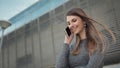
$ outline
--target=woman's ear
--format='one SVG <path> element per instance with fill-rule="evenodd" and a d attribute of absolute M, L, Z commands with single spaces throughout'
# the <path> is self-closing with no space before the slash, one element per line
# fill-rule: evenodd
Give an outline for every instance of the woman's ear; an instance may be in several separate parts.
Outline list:
<path fill-rule="evenodd" d="M 86 22 L 83 21 L 83 24 L 85 28 L 86 26 Z"/>
<path fill-rule="evenodd" d="M 84 24 L 84 27 L 86 27 L 86 24 Z"/>

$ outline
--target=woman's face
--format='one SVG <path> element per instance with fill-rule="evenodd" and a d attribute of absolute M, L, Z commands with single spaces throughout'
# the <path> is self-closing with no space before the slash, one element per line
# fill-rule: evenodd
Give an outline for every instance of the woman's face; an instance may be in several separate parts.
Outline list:
<path fill-rule="evenodd" d="M 77 34 L 79 34 L 82 29 L 84 26 L 83 21 L 80 17 L 72 15 L 71 16 L 67 16 L 67 22 L 70 29 L 72 33 Z"/>

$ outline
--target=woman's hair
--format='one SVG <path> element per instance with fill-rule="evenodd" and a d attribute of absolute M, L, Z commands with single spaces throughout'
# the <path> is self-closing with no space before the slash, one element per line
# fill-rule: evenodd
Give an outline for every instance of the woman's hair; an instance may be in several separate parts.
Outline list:
<path fill-rule="evenodd" d="M 109 32 L 113 40 L 115 41 L 115 37 L 112 31 L 105 26 L 100 23 L 99 23 L 92 19 L 88 17 L 84 11 L 82 9 L 78 8 L 74 8 L 69 11 L 68 12 L 66 15 L 67 16 L 71 16 L 71 15 L 80 17 L 85 23 L 86 27 L 85 26 L 86 30 L 87 42 L 87 48 L 89 52 L 89 54 L 91 54 L 95 52 L 97 48 L 101 47 L 101 52 L 104 52 L 106 46 L 105 45 L 106 43 L 105 36 L 103 36 L 102 32 L 98 31 L 96 27 L 95 28 L 95 24 L 97 24 L 104 28 L 105 30 Z M 80 43 L 80 39 L 81 40 L 79 36 L 77 34 L 76 37 L 76 41 L 75 46 L 72 51 L 71 53 L 74 55 L 77 55 L 80 51 L 80 45 L 79 47 Z"/>

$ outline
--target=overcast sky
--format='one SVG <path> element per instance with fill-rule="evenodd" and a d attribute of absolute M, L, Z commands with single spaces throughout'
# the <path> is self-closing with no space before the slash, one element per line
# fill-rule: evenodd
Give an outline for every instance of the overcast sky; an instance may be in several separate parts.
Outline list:
<path fill-rule="evenodd" d="M 3 20 L 7 20 L 19 13 L 25 9 L 33 4 L 39 0 L 0 0 L 0 21 L 2 19 Z"/>

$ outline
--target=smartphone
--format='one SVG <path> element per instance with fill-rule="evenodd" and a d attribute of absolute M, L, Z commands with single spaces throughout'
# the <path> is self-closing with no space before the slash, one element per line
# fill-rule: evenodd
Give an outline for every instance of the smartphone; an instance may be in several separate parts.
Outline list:
<path fill-rule="evenodd" d="M 65 28 L 65 30 L 68 36 L 72 35 L 71 34 L 71 32 L 68 26 Z"/>

